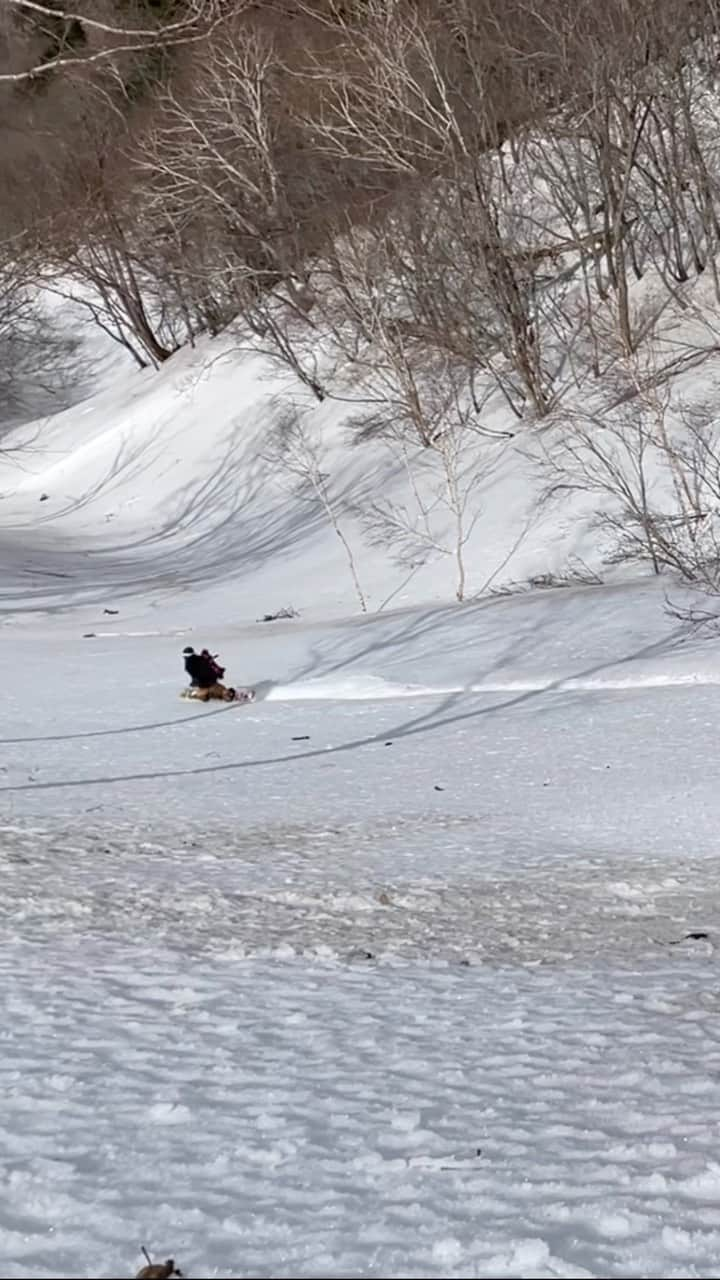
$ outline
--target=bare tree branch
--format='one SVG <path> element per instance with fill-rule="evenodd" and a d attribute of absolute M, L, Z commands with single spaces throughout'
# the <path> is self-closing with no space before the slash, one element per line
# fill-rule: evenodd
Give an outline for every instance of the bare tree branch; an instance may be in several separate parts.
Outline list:
<path fill-rule="evenodd" d="M 32 80 L 51 71 L 71 66 L 77 67 L 107 62 L 122 55 L 159 47 L 163 48 L 205 40 L 216 26 L 225 19 L 217 0 L 192 0 L 191 11 L 181 20 L 156 26 L 136 28 L 110 24 L 89 17 L 84 12 L 50 8 L 33 0 L 5 0 L 6 4 L 20 13 L 34 13 L 69 23 L 79 23 L 106 36 L 117 37 L 120 43 L 113 41 L 105 47 L 80 55 L 61 53 L 20 71 L 12 72 L 0 72 L 0 83 L 18 83 Z M 239 0 L 237 14 L 250 0 Z"/>
<path fill-rule="evenodd" d="M 4 0 L 7 6 L 23 11 L 31 11 L 55 20 L 70 22 L 79 21 L 85 26 L 107 33 L 130 37 L 147 38 L 156 38 L 161 31 L 164 36 L 187 31 L 195 26 L 199 20 L 211 15 L 217 15 L 217 0 L 192 0 L 189 14 L 175 22 L 163 23 L 162 27 L 143 27 L 137 28 L 103 22 L 92 18 L 85 12 L 50 7 L 33 0 Z"/>

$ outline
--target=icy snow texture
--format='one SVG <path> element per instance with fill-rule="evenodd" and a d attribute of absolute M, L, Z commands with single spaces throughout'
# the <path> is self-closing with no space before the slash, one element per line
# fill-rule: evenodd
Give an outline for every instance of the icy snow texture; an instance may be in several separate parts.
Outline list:
<path fill-rule="evenodd" d="M 9 1276 L 125 1275 L 133 1240 L 165 1241 L 192 1274 L 267 1276 L 679 1276 L 712 1274 L 720 1244 L 720 1188 L 716 1120 L 720 1099 L 717 990 L 713 977 L 681 962 L 617 974 L 600 965 L 591 973 L 408 966 L 390 969 L 226 958 L 189 960 L 172 950 L 91 942 L 53 945 L 51 972 L 43 950 L 20 942 L 11 952 L 12 991 L 3 1041 L 3 1105 L 0 1133 L 7 1166 L 0 1238 Z"/>

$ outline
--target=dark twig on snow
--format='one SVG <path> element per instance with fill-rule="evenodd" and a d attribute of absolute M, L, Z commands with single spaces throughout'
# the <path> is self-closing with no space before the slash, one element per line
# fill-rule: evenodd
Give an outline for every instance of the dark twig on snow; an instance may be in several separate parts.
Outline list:
<path fill-rule="evenodd" d="M 687 941 L 693 941 L 710 940 L 708 932 L 702 931 L 691 931 L 681 938 L 675 939 L 662 939 L 656 938 L 652 940 L 659 945 L 672 946 L 677 946 Z"/>
<path fill-rule="evenodd" d="M 284 607 L 274 613 L 265 614 L 259 621 L 265 623 L 280 620 L 287 620 L 295 618 L 299 616 L 296 610 L 291 606 L 289 607 Z"/>

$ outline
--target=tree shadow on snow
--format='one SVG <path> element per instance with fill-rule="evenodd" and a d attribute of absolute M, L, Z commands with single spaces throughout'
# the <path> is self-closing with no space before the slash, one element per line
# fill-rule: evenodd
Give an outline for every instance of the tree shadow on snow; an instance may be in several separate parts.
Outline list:
<path fill-rule="evenodd" d="M 0 590 L 0 614 L 63 614 L 83 605 L 102 605 L 146 593 L 161 597 L 197 589 L 198 585 L 228 580 L 234 590 L 241 590 L 239 580 L 244 569 L 260 570 L 276 556 L 311 539 L 327 522 L 324 514 L 298 498 L 279 494 L 276 503 L 267 503 L 268 465 L 238 427 L 231 424 L 210 472 L 181 486 L 168 504 L 168 515 L 144 534 L 110 546 L 89 547 L 87 536 L 69 535 L 59 541 L 55 528 L 45 545 L 33 547 L 29 534 L 46 519 L 7 528 L 0 534 L 7 586 Z M 123 442 L 107 471 L 81 496 L 46 518 L 49 524 L 92 503 L 102 493 L 111 498 L 114 484 L 140 478 L 150 463 L 157 462 L 168 445 L 160 440 L 160 423 L 155 433 L 134 445 Z M 361 486 L 338 480 L 333 495 L 341 505 L 351 496 L 356 503 L 373 488 L 375 477 L 371 470 Z M 280 408 L 265 405 L 261 408 L 271 433 L 273 413 L 280 414 Z M 41 580 L 28 587 L 27 576 Z"/>
<path fill-rule="evenodd" d="M 222 774 L 330 757 L 386 743 L 389 738 L 400 740 L 434 732 L 455 724 L 472 722 L 516 710 L 534 703 L 539 711 L 544 710 L 543 699 L 562 693 L 572 700 L 603 690 L 570 690 L 565 688 L 568 682 L 591 678 L 604 670 L 670 652 L 687 637 L 687 628 L 681 624 L 662 639 L 637 648 L 623 658 L 612 657 L 588 666 L 569 676 L 564 675 L 540 688 L 525 689 L 488 704 L 488 694 L 472 693 L 468 688 L 450 693 L 426 711 L 391 726 L 384 726 L 381 733 L 362 736 L 331 747 L 325 746 L 267 756 L 182 769 L 153 770 L 86 778 L 29 782 L 0 786 L 0 794 L 73 788 Z M 465 707 L 468 697 L 484 700 L 480 706 Z M 266 682 L 265 698 L 273 682 Z M 527 642 L 525 637 L 518 641 L 522 646 Z M 231 703 L 225 710 L 233 710 Z"/>
<path fill-rule="evenodd" d="M 172 727 L 190 727 L 197 721 L 206 721 L 219 715 L 236 712 L 243 706 L 252 704 L 230 703 L 209 703 L 197 711 L 170 719 L 96 730 L 87 730 L 64 733 L 0 738 L 0 746 L 60 742 L 88 739 L 124 736 L 130 734 L 147 732 Z M 261 702 L 267 699 L 270 692 L 276 685 L 272 679 L 256 683 L 253 687 L 255 694 L 254 702 Z"/>

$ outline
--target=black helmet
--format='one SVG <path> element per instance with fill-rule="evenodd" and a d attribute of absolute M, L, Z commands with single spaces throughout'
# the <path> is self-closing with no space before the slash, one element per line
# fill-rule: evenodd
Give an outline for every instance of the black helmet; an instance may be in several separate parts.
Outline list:
<path fill-rule="evenodd" d="M 190 646 L 186 646 L 183 650 L 183 654 L 185 655 L 189 655 L 194 653 L 194 649 Z"/>

